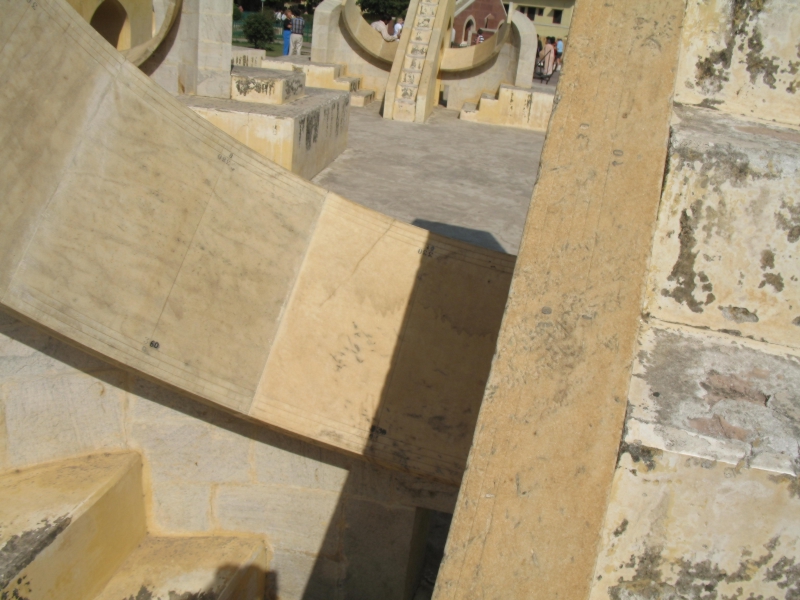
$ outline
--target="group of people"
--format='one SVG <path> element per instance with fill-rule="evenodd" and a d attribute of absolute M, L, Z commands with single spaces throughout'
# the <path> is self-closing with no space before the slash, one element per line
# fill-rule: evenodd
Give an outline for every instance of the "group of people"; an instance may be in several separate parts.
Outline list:
<path fill-rule="evenodd" d="M 401 16 L 397 18 L 390 30 L 390 26 L 392 19 L 388 17 L 383 17 L 371 23 L 371 26 L 379 32 L 384 40 L 388 42 L 397 41 L 400 37 L 404 24 L 404 20 Z"/>
<path fill-rule="evenodd" d="M 284 12 L 276 11 L 275 16 L 276 21 L 281 24 L 283 35 L 283 55 L 295 55 L 300 56 L 303 43 L 303 34 L 305 26 L 305 20 L 300 16 L 295 16 L 291 9 L 288 9 Z"/>
<path fill-rule="evenodd" d="M 557 39 L 551 36 L 546 38 L 544 46 L 541 39 L 537 37 L 537 61 L 542 70 L 542 74 L 548 77 L 552 75 L 554 71 L 561 69 L 562 59 L 564 48 L 564 43 L 562 39 Z"/>

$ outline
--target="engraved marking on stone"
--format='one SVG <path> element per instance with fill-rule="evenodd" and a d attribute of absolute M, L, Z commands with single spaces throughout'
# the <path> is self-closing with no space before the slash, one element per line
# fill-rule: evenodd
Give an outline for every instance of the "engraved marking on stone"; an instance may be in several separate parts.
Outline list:
<path fill-rule="evenodd" d="M 155 341 L 156 340 L 151 340 L 149 344 L 150 347 L 156 349 L 158 349 L 160 345 L 159 342 Z"/>
<path fill-rule="evenodd" d="M 422 248 L 418 249 L 418 254 L 422 254 L 423 256 L 432 257 L 434 253 L 435 249 L 435 246 L 431 245 L 427 245 L 424 249 Z"/>

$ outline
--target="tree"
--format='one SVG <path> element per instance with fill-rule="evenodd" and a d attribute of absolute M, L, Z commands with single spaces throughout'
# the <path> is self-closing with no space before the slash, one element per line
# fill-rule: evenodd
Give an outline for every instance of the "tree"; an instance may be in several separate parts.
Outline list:
<path fill-rule="evenodd" d="M 268 45 L 275 41 L 274 20 L 272 11 L 249 14 L 245 21 L 243 27 L 243 32 L 248 41 L 258 48 L 266 49 Z"/>
<path fill-rule="evenodd" d="M 409 0 L 360 0 L 359 3 L 368 20 L 372 19 L 397 17 L 400 16 L 405 17 L 409 4 Z"/>

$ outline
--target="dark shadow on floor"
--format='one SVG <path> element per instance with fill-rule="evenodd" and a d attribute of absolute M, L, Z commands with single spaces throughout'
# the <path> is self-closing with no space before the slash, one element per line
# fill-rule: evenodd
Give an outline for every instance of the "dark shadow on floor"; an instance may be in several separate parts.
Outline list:
<path fill-rule="evenodd" d="M 490 232 L 458 226 L 440 222 L 429 221 L 422 219 L 415 219 L 411 224 L 434 233 L 453 239 L 465 242 L 491 250 L 506 253 L 505 249 Z"/>

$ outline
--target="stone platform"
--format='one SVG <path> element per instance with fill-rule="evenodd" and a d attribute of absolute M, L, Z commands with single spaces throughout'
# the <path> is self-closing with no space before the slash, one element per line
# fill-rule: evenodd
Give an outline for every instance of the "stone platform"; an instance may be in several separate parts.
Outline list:
<path fill-rule="evenodd" d="M 349 123 L 349 92 L 309 88 L 305 88 L 305 95 L 286 104 L 268 104 L 192 96 L 183 96 L 178 98 L 182 103 L 245 145 L 294 173 L 310 179 L 332 162 L 346 148 Z"/>

